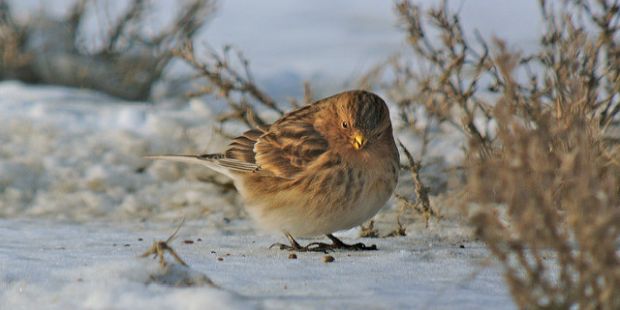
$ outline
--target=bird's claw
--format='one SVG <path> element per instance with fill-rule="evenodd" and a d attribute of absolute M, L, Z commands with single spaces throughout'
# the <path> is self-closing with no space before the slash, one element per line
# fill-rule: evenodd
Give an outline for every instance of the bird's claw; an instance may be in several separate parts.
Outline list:
<path fill-rule="evenodd" d="M 280 243 L 275 243 L 270 246 L 269 249 L 276 247 L 280 249 L 281 250 L 296 251 L 301 252 L 320 252 L 327 253 L 327 248 L 320 247 L 315 245 L 320 244 L 317 242 L 309 244 L 306 246 L 292 245 L 288 245 Z M 327 244 L 322 244 L 328 246 L 330 246 Z"/>

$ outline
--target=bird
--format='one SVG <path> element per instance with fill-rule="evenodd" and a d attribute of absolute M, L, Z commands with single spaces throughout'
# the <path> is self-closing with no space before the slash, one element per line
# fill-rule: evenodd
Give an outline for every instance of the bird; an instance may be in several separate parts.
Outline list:
<path fill-rule="evenodd" d="M 287 113 L 270 125 L 245 131 L 242 135 L 234 138 L 224 152 L 196 155 L 155 155 L 146 157 L 155 160 L 166 160 L 203 165 L 231 178 L 240 195 L 249 214 L 259 226 L 269 231 L 283 233 L 291 244 L 274 243 L 281 249 L 300 251 L 355 250 L 376 250 L 376 245 L 368 246 L 362 243 L 348 244 L 335 237 L 332 233 L 358 226 L 370 219 L 387 203 L 397 185 L 400 159 L 394 138 L 389 109 L 384 100 L 376 94 L 362 90 L 351 90 L 336 94 L 306 105 Z M 327 236 L 333 243 L 313 242 L 305 246 L 300 245 L 295 238 L 322 236 Z"/>

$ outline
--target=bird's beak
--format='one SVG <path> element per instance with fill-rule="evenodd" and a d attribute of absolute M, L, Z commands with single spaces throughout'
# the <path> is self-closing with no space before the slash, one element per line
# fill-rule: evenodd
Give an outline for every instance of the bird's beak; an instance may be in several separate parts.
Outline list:
<path fill-rule="evenodd" d="M 366 141 L 365 137 L 360 133 L 356 133 L 353 137 L 353 145 L 356 150 L 358 150 L 362 148 L 365 145 Z"/>

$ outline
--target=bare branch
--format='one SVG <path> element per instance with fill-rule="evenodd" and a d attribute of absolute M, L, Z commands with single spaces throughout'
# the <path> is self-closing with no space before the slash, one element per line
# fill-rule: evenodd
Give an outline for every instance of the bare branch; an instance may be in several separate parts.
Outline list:
<path fill-rule="evenodd" d="M 144 14 L 145 4 L 144 0 L 133 0 L 129 7 L 126 11 L 111 28 L 109 32 L 108 39 L 107 47 L 103 49 L 104 52 L 117 50 L 118 46 L 117 47 L 118 41 L 121 36 L 126 30 L 126 29 L 131 22 L 138 20 L 143 12 Z"/>

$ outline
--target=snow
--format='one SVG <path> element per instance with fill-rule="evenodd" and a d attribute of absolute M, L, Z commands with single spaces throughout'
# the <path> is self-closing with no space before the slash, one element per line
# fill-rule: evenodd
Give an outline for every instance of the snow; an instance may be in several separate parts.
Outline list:
<path fill-rule="evenodd" d="M 322 263 L 322 253 L 298 253 L 298 260 L 287 259 L 288 252 L 267 248 L 274 238 L 260 233 L 244 234 L 208 233 L 202 221 L 187 222 L 172 245 L 195 273 L 204 273 L 221 288 L 205 286 L 177 287 L 148 282 L 161 270 L 155 259 L 139 257 L 154 240 L 165 239 L 174 226 L 141 222 L 122 223 L 94 221 L 86 224 L 38 220 L 0 220 L 0 232 L 3 237 L 3 245 L 0 249 L 0 309 L 30 309 L 34 308 L 61 309 L 134 309 L 138 308 L 161 309 L 221 309 L 254 308 L 284 309 L 292 307 L 309 308 L 405 308 L 452 309 L 482 308 L 513 309 L 497 270 L 482 267 L 487 255 L 481 244 L 466 243 L 463 250 L 458 245 L 413 238 L 400 238 L 364 240 L 378 245 L 380 251 L 361 253 L 336 252 L 334 263 Z M 196 241 L 190 245 L 179 241 L 190 239 Z"/>
<path fill-rule="evenodd" d="M 165 212 L 159 212 L 160 206 L 181 205 L 192 199 L 204 201 L 194 204 L 196 213 L 203 213 L 207 207 L 231 204 L 222 200 L 228 197 L 215 198 L 217 191 L 212 185 L 205 183 L 186 184 L 187 180 L 182 177 L 186 167 L 156 163 L 152 164 L 141 157 L 150 154 L 193 151 L 211 149 L 218 138 L 208 139 L 213 127 L 204 125 L 209 123 L 210 116 L 205 107 L 199 108 L 197 102 L 181 110 L 158 108 L 144 104 L 124 104 L 91 92 L 48 87 L 27 87 L 15 82 L 5 82 L 0 85 L 0 140 L 3 146 L 0 152 L 0 183 L 3 189 L 0 193 L 0 216 L 50 216 L 55 218 L 88 219 L 101 216 L 106 217 L 147 216 L 155 213 L 165 217 Z M 206 169 L 191 169 L 196 178 L 209 173 Z M 162 184 L 155 177 L 170 181 L 172 187 L 161 188 Z M 192 198 L 192 192 L 203 192 L 203 197 Z M 62 91 L 66 96 L 59 96 Z"/>
<path fill-rule="evenodd" d="M 334 263 L 323 263 L 323 253 L 297 253 L 297 260 L 288 259 L 288 252 L 268 248 L 273 242 L 285 242 L 284 237 L 260 232 L 248 218 L 237 195 L 202 180 L 216 176 L 206 168 L 143 160 L 145 154 L 218 152 L 228 143 L 215 133 L 214 113 L 206 102 L 197 99 L 183 105 L 161 103 L 157 105 L 124 102 L 91 91 L 45 86 L 29 86 L 9 80 L 0 84 L 0 309 L 226 309 L 265 308 L 269 309 L 316 308 L 515 309 L 499 268 L 482 244 L 476 242 L 449 197 L 433 197 L 445 218 L 425 228 L 420 218 L 410 219 L 406 237 L 359 239 L 359 228 L 337 234 L 347 242 L 377 243 L 379 252 L 334 252 Z M 396 30 L 392 3 L 368 0 L 344 3 L 329 1 L 307 2 L 280 0 L 271 2 L 221 1 L 218 13 L 203 35 L 215 47 L 231 43 L 243 50 L 260 82 L 279 97 L 299 96 L 302 80 L 311 80 L 322 92 L 340 91 L 348 80 L 401 49 L 404 35 Z M 537 16 L 532 3 L 509 1 L 479 1 L 455 2 L 467 30 L 479 29 L 484 36 L 507 36 L 517 48 L 528 49 L 536 45 Z M 166 240 L 182 217 L 187 220 L 171 245 L 190 267 L 179 266 L 167 255 L 168 269 L 163 269 L 155 259 L 138 257 L 156 240 Z M 459 162 L 458 137 L 448 137 L 430 146 L 429 154 L 437 156 L 430 170 Z M 43 2 L 32 0 L 15 2 L 17 12 L 24 15 L 40 5 L 60 14 L 70 1 Z M 375 219 L 382 236 L 395 228 L 397 206 L 393 200 Z M 416 137 L 402 135 L 403 141 L 416 152 Z M 195 283 L 189 287 L 175 287 L 179 279 Z M 399 191 L 411 186 L 404 177 Z M 210 278 L 219 288 L 203 285 Z M 174 5 L 174 1 L 161 1 L 164 7 Z"/>

